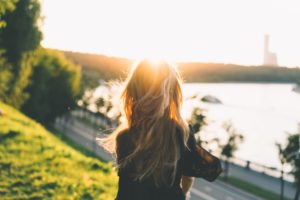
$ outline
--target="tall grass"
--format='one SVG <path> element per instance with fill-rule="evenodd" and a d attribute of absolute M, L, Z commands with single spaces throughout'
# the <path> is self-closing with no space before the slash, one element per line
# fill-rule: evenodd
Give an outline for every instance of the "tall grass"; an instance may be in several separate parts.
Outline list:
<path fill-rule="evenodd" d="M 0 117 L 0 199 L 61 199 L 65 200 L 70 199 L 92 199 L 107 200 L 114 199 L 117 187 L 117 176 L 111 164 L 104 163 L 97 159 L 72 148 L 48 131 L 42 126 L 16 110 L 0 102 L 0 108 L 6 113 Z"/>

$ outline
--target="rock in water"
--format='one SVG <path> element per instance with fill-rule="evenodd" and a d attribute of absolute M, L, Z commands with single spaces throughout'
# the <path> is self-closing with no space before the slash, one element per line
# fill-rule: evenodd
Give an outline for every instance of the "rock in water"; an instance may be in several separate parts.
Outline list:
<path fill-rule="evenodd" d="M 297 93 L 300 93 L 300 85 L 295 85 L 297 86 L 294 86 L 292 90 Z"/>
<path fill-rule="evenodd" d="M 218 104 L 222 104 L 221 100 L 218 99 L 218 98 L 211 95 L 206 95 L 202 97 L 201 100 L 201 101 L 211 103 Z"/>

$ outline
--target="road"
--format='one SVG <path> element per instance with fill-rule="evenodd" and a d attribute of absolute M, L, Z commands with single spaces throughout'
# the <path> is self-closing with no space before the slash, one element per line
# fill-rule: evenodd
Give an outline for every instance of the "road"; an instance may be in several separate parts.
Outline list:
<path fill-rule="evenodd" d="M 237 177 L 238 178 L 254 184 L 266 190 L 269 190 L 275 193 L 280 194 L 280 179 L 270 176 L 266 174 L 247 169 L 243 167 L 236 165 L 230 164 L 229 176 Z M 296 187 L 290 182 L 285 181 L 284 186 L 285 184 L 284 190 L 284 196 L 294 200 L 294 196 L 296 192 Z"/>
<path fill-rule="evenodd" d="M 260 200 L 260 198 L 236 188 L 229 185 L 219 180 L 212 182 L 208 182 L 202 179 L 197 178 L 194 183 L 193 187 L 191 191 L 191 200 Z M 57 120 L 55 125 L 57 129 L 61 130 L 65 135 L 75 142 L 78 143 L 93 152 L 105 161 L 113 161 L 112 157 L 96 144 L 95 140 L 96 136 L 100 138 L 104 136 L 97 131 L 88 127 L 82 123 L 76 120 L 72 120 L 67 123 L 63 120 Z M 244 177 L 253 176 L 253 174 L 246 174 L 243 168 L 240 169 L 238 169 L 238 175 Z M 265 184 L 267 182 L 262 182 Z"/>
<path fill-rule="evenodd" d="M 191 200 L 243 200 L 257 200 L 262 199 L 231 186 L 219 180 L 217 180 L 214 182 L 208 182 L 202 179 L 196 179 L 193 186 L 191 193 Z"/>

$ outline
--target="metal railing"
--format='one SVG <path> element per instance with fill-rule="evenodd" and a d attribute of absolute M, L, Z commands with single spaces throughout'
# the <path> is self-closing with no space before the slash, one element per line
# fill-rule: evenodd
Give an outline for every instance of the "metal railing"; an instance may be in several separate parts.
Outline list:
<path fill-rule="evenodd" d="M 275 167 L 268 166 L 258 163 L 243 159 L 234 157 L 230 159 L 230 163 L 232 163 L 239 166 L 244 168 L 250 170 L 264 174 L 277 178 L 281 178 L 281 173 L 282 173 L 281 169 L 279 169 Z M 290 174 L 286 172 L 283 172 L 284 180 L 285 180 L 289 182 L 294 182 L 294 177 Z"/>

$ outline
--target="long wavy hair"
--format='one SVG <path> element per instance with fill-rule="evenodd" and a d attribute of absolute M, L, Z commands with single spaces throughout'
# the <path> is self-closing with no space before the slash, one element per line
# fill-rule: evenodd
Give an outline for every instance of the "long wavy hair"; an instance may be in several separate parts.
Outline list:
<path fill-rule="evenodd" d="M 189 132 L 187 124 L 181 115 L 182 96 L 181 81 L 180 76 L 175 67 L 166 62 L 152 62 L 148 60 L 141 60 L 133 69 L 125 82 L 125 86 L 121 95 L 123 103 L 126 120 L 126 125 L 122 125 L 113 133 L 107 138 L 103 140 L 102 144 L 106 149 L 112 153 L 116 153 L 117 150 L 121 148 L 115 140 L 125 131 L 134 127 L 138 132 L 134 137 L 134 148 L 124 159 L 117 159 L 117 167 L 120 169 L 125 167 L 134 163 L 134 167 L 135 171 L 133 176 L 134 180 L 152 179 L 156 187 L 165 186 L 171 186 L 174 182 L 176 174 L 178 160 L 180 159 L 180 141 L 186 146 L 188 138 Z"/>

